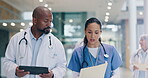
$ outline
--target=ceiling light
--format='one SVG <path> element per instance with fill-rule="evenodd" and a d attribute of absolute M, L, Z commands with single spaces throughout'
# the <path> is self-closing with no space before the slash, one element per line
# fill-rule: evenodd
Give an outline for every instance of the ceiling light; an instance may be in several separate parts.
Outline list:
<path fill-rule="evenodd" d="M 105 19 L 109 19 L 109 16 L 105 16 Z"/>
<path fill-rule="evenodd" d="M 139 12 L 139 15 L 143 15 L 143 12 Z"/>
<path fill-rule="evenodd" d="M 106 15 L 110 15 L 110 13 L 108 12 L 106 12 Z"/>
<path fill-rule="evenodd" d="M 51 11 L 53 9 L 51 8 L 47 8 Z"/>
<path fill-rule="evenodd" d="M 107 4 L 110 6 L 112 6 L 112 3 L 110 2 Z"/>
<path fill-rule="evenodd" d="M 29 22 L 29 25 L 32 26 L 34 24 L 31 22 Z"/>
<path fill-rule="evenodd" d="M 39 2 L 43 2 L 43 0 L 39 0 Z"/>
<path fill-rule="evenodd" d="M 15 22 L 14 24 L 12 21 L 11 26 L 15 26 Z"/>
<path fill-rule="evenodd" d="M 24 26 L 25 26 L 25 23 L 21 22 L 21 25 Z"/>
<path fill-rule="evenodd" d="M 109 7 L 108 5 L 107 9 L 111 9 L 110 5 Z"/>
<path fill-rule="evenodd" d="M 20 33 L 22 31 L 24 31 L 24 29 L 20 29 Z"/>
<path fill-rule="evenodd" d="M 48 4 L 43 5 L 46 7 L 48 7 Z"/>
<path fill-rule="evenodd" d="M 7 23 L 2 23 L 3 26 L 7 26 Z"/>
<path fill-rule="evenodd" d="M 108 19 L 103 20 L 106 22 L 108 22 Z"/>
<path fill-rule="evenodd" d="M 74 21 L 71 19 L 69 19 L 69 22 L 72 23 Z"/>

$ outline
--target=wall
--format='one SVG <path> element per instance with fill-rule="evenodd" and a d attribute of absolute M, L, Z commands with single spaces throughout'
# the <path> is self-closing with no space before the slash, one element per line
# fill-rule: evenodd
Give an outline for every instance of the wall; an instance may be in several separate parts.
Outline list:
<path fill-rule="evenodd" d="M 4 57 L 5 50 L 9 40 L 9 32 L 4 30 L 0 30 L 0 64 L 1 62 L 1 58 Z M 1 70 L 1 66 L 0 65 L 0 70 Z M 0 72 L 1 74 L 1 71 Z M 1 78 L 1 75 L 0 77 Z"/>
<path fill-rule="evenodd" d="M 6 20 L 10 19 L 8 20 L 13 19 L 19 19 L 20 18 L 19 14 L 20 16 L 20 11 L 19 11 L 8 4 L 7 4 L 4 2 L 0 0 L 0 19 L 2 20 Z"/>
<path fill-rule="evenodd" d="M 12 35 L 14 35 L 15 32 L 11 31 L 11 33 L 8 28 L 9 26 L 5 28 L 3 27 L 1 23 L 2 23 L 1 21 L 0 26 L 0 78 L 4 78 L 2 76 L 2 71 L 3 71 L 1 67 L 2 61 L 1 63 L 1 58 L 4 57 L 6 46 L 8 44 L 9 40 L 10 39 Z M 8 4 L 7 4 L 1 0 L 0 1 L 0 21 L 5 20 L 11 20 L 20 19 L 20 11 L 16 9 Z"/>

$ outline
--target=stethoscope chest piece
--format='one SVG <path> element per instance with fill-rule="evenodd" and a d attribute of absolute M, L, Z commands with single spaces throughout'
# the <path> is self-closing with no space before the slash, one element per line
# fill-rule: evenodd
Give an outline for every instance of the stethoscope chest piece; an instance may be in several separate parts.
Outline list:
<path fill-rule="evenodd" d="M 110 56 L 108 54 L 104 54 L 104 57 L 108 58 Z"/>
<path fill-rule="evenodd" d="M 49 49 L 53 49 L 53 48 L 50 44 L 48 47 Z"/>

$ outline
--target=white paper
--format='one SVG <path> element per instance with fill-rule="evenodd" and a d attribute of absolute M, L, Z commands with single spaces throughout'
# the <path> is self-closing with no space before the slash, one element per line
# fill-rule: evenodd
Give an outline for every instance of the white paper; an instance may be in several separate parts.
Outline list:
<path fill-rule="evenodd" d="M 146 71 L 148 71 L 146 68 L 148 68 L 148 65 L 144 64 L 134 64 L 135 66 L 139 68 L 139 70 Z"/>
<path fill-rule="evenodd" d="M 78 78 L 104 78 L 105 73 L 107 65 L 107 63 L 106 63 L 96 66 L 85 68 L 81 69 L 80 73 L 80 77 Z"/>

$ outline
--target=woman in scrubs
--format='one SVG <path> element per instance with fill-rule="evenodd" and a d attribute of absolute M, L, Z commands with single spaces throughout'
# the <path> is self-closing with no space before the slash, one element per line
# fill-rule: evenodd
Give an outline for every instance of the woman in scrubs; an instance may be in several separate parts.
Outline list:
<path fill-rule="evenodd" d="M 148 34 L 145 34 L 141 36 L 140 39 L 139 43 L 140 45 L 140 49 L 138 49 L 136 53 L 131 57 L 130 64 L 130 68 L 133 72 L 133 78 L 148 78 Z M 142 66 L 142 70 L 141 67 L 136 66 L 139 64 L 144 65 L 146 66 Z"/>
<path fill-rule="evenodd" d="M 80 71 L 83 67 L 84 68 L 90 67 L 103 64 L 106 62 L 108 63 L 107 68 L 105 73 L 104 78 L 119 78 L 118 69 L 119 66 L 121 66 L 122 62 L 120 57 L 118 53 L 114 47 L 110 45 L 102 43 L 101 44 L 101 40 L 100 36 L 102 32 L 102 26 L 100 21 L 96 18 L 91 18 L 87 20 L 85 24 L 85 36 L 83 42 L 85 43 L 83 43 L 84 45 L 77 48 L 75 48 L 69 63 L 68 68 L 73 71 L 73 78 L 78 78 L 79 76 Z"/>

